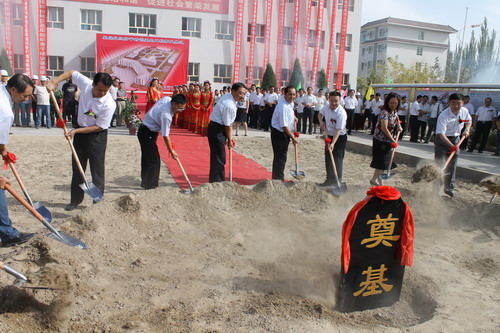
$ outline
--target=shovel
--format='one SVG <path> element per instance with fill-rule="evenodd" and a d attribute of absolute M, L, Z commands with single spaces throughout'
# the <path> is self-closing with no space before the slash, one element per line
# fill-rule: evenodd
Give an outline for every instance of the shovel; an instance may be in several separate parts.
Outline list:
<path fill-rule="evenodd" d="M 15 277 L 21 281 L 25 282 L 28 281 L 28 278 L 2 262 L 0 262 L 0 269 L 3 270 L 7 273 Z"/>
<path fill-rule="evenodd" d="M 64 134 L 70 146 L 73 156 L 81 175 L 84 182 L 79 185 L 85 193 L 92 197 L 95 202 L 99 202 L 102 201 L 102 194 L 100 190 L 92 183 L 87 181 L 85 176 L 85 172 L 82 167 L 77 154 L 73 145 L 71 138 L 67 136 L 68 132 L 65 123 L 63 127 Z M 55 106 L 56 111 L 58 116 L 58 119 L 63 120 L 60 110 L 54 95 L 52 91 L 50 91 L 51 98 Z"/>
<path fill-rule="evenodd" d="M 233 180 L 233 158 L 232 160 L 233 154 L 233 149 L 231 148 L 229 148 L 229 181 L 232 182 Z"/>
<path fill-rule="evenodd" d="M 394 173 L 391 174 L 391 169 L 393 162 L 395 154 L 396 148 L 392 148 L 392 153 L 389 165 L 388 164 L 388 168 L 384 174 L 380 175 L 380 178 L 383 180 L 387 180 L 391 178 L 396 174 Z M 397 144 L 401 131 L 398 131 L 396 138 L 396 142 Z"/>
<path fill-rule="evenodd" d="M 30 205 L 38 211 L 43 217 L 46 221 L 50 223 L 52 220 L 52 215 L 50 211 L 44 206 L 42 205 L 38 202 L 33 202 L 19 175 L 13 163 L 9 161 L 8 163 L 25 196 Z"/>
<path fill-rule="evenodd" d="M 345 182 L 340 182 L 339 180 L 337 171 L 332 151 L 327 147 L 325 148 L 328 149 L 335 177 L 336 181 L 336 185 L 332 185 L 331 189 L 332 193 L 338 196 L 340 196 L 346 192 L 347 188 L 347 187 Z"/>
<path fill-rule="evenodd" d="M 181 170 L 186 181 L 187 182 L 190 189 L 190 192 L 193 192 L 194 190 L 190 181 L 183 167 L 179 158 L 177 156 L 175 159 L 177 162 Z"/>
<path fill-rule="evenodd" d="M 291 175 L 295 178 L 298 179 L 305 177 L 305 173 L 303 171 L 299 171 L 298 160 L 298 149 L 297 145 L 294 145 L 295 153 L 295 170 L 290 170 Z"/>
<path fill-rule="evenodd" d="M 444 175 L 446 174 L 444 173 L 447 167 L 453 158 L 456 153 L 456 151 L 454 151 L 450 153 L 450 155 L 446 161 L 442 169 L 443 176 Z M 459 142 L 456 146 L 459 147 L 461 145 L 465 138 L 463 135 Z"/>
<path fill-rule="evenodd" d="M 57 230 L 36 210 L 14 190 L 11 186 L 6 184 L 5 189 L 17 200 L 33 215 L 48 229 L 51 231 L 50 236 L 56 240 L 61 242 L 67 245 L 77 247 L 81 249 L 87 249 L 87 245 L 82 241 Z"/>

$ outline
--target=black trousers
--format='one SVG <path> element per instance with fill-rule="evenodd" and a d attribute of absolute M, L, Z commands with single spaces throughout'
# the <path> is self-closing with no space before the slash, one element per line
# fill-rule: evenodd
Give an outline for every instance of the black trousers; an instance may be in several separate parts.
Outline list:
<path fill-rule="evenodd" d="M 489 134 L 492 127 L 492 122 L 490 121 L 477 121 L 477 123 L 475 131 L 469 150 L 472 151 L 476 148 L 476 145 L 480 142 L 479 146 L 478 151 L 483 151 L 487 143 Z"/>
<path fill-rule="evenodd" d="M 420 140 L 424 140 L 426 136 L 427 122 L 425 121 L 420 121 L 419 119 L 419 126 L 420 136 Z"/>
<path fill-rule="evenodd" d="M 259 107 L 258 105 L 253 105 L 251 109 L 251 113 L 249 115 L 250 121 L 249 119 L 250 127 L 253 128 L 257 128 L 258 120 L 260 112 Z"/>
<path fill-rule="evenodd" d="M 444 189 L 454 191 L 455 178 L 456 170 L 458 162 L 459 151 L 457 151 L 444 172 L 443 180 L 444 184 Z M 445 161 L 449 158 L 449 151 L 450 147 L 441 139 L 439 135 L 436 135 L 435 144 L 435 161 L 440 167 L 444 166 Z M 451 143 L 455 145 L 460 141 L 460 137 L 447 137 Z"/>
<path fill-rule="evenodd" d="M 369 134 L 374 135 L 374 131 L 375 131 L 378 119 L 378 115 L 375 115 L 373 112 L 371 115 L 371 133 Z"/>
<path fill-rule="evenodd" d="M 406 131 L 406 116 L 398 116 L 399 120 L 401 121 L 401 125 L 403 130 L 401 138 L 403 136 Z"/>
<path fill-rule="evenodd" d="M 300 132 L 301 132 L 303 117 L 303 113 L 298 113 L 297 111 L 297 120 L 298 118 L 297 125 L 297 131 Z"/>
<path fill-rule="evenodd" d="M 347 135 L 340 135 L 334 146 L 333 155 L 339 181 L 342 181 L 343 171 L 343 160 L 345 155 L 345 151 L 347 140 Z M 332 184 L 336 184 L 336 180 L 330 155 L 328 148 L 325 147 L 325 164 L 327 176 L 327 181 Z M 331 139 L 333 139 L 333 136 L 327 136 Z"/>
<path fill-rule="evenodd" d="M 271 126 L 271 121 L 273 113 L 274 113 L 275 105 L 271 106 L 266 105 L 264 110 L 262 114 L 261 112 L 261 116 L 263 119 L 261 120 L 262 128 L 266 131 L 268 131 L 270 126 Z"/>
<path fill-rule="evenodd" d="M 158 187 L 161 163 L 160 155 L 159 153 L 157 144 L 158 132 L 154 132 L 144 125 L 142 123 L 138 130 L 137 135 L 141 149 L 141 182 L 140 186 L 145 189 L 152 189 Z"/>
<path fill-rule="evenodd" d="M 419 126 L 418 116 L 410 115 L 410 139 L 411 142 L 418 142 L 418 138 Z"/>
<path fill-rule="evenodd" d="M 93 185 L 94 184 L 104 195 L 105 175 L 105 155 L 107 144 L 107 139 L 108 131 L 106 130 L 102 130 L 104 131 L 85 134 L 78 133 L 74 135 L 73 144 L 82 167 L 85 172 L 88 163 L 89 161 Z M 83 200 L 84 196 L 84 191 L 78 186 L 84 182 L 76 163 L 73 157 L 72 162 L 72 167 L 71 196 L 70 202 L 76 205 L 80 204 Z"/>
<path fill-rule="evenodd" d="M 347 123 L 346 121 L 347 134 L 351 135 L 351 131 L 353 127 L 354 115 L 354 109 L 345 109 L 345 110 L 347 114 Z"/>
<path fill-rule="evenodd" d="M 306 131 L 310 134 L 312 134 L 313 121 L 314 113 L 313 109 L 308 107 L 304 107 L 303 111 L 302 126 L 302 133 L 306 135 Z M 308 123 L 308 128 L 307 126 Z"/>
<path fill-rule="evenodd" d="M 225 181 L 225 172 L 226 154 L 225 145 L 227 138 L 225 132 L 225 126 L 215 122 L 211 121 L 208 127 L 208 134 L 207 134 L 210 150 L 210 162 L 209 181 L 210 183 L 217 182 L 221 182 Z"/>
<path fill-rule="evenodd" d="M 68 121 L 72 121 L 73 117 L 77 116 L 76 115 L 76 108 L 78 104 L 77 105 L 76 99 L 75 101 L 71 101 L 67 102 L 64 103 L 63 112 L 63 119 Z"/>
<path fill-rule="evenodd" d="M 271 140 L 273 151 L 272 179 L 284 180 L 284 172 L 287 158 L 288 148 L 290 141 L 290 137 L 283 132 L 271 127 Z"/>

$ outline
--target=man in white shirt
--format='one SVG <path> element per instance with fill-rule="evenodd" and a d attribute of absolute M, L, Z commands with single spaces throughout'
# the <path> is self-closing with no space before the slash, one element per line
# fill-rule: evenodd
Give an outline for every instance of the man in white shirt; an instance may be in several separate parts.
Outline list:
<path fill-rule="evenodd" d="M 442 111 L 442 104 L 438 101 L 438 97 L 436 96 L 432 96 L 431 98 L 430 111 L 429 109 L 428 131 L 424 143 L 429 143 L 429 139 L 431 138 L 432 133 L 436 131 L 437 118 Z"/>
<path fill-rule="evenodd" d="M 476 147 L 477 143 L 481 142 L 478 149 L 478 153 L 482 153 L 487 143 L 490 131 L 493 127 L 494 124 L 493 121 L 497 112 L 496 108 L 491 105 L 492 99 L 489 97 L 485 99 L 485 104 L 477 109 L 475 113 L 474 125 L 475 129 L 474 135 L 472 139 L 472 142 L 467 152 L 473 152 Z"/>
<path fill-rule="evenodd" d="M 296 89 L 291 86 L 287 86 L 284 91 L 284 97 L 280 99 L 272 118 L 271 125 L 271 138 L 273 153 L 272 179 L 284 180 L 284 173 L 287 157 L 288 148 L 290 141 L 296 146 L 298 142 L 293 133 L 297 119 L 294 115 L 293 105 L 296 95 Z"/>
<path fill-rule="evenodd" d="M 460 134 L 465 123 L 465 129 L 462 136 L 468 137 L 472 119 L 467 109 L 463 107 L 463 94 L 454 93 L 449 96 L 449 107 L 438 116 L 436 131 L 435 150 L 435 162 L 443 166 L 450 153 L 455 152 L 455 154 L 444 172 L 444 192 L 451 197 L 455 197 L 454 190 L 455 176 L 459 152 L 459 148 L 457 145 L 460 139 Z"/>
<path fill-rule="evenodd" d="M 255 90 L 253 97 L 253 99 L 251 94 L 251 100 L 250 100 L 252 107 L 251 105 L 252 111 L 252 115 L 250 119 L 250 127 L 253 128 L 257 128 L 258 126 L 259 117 L 260 113 L 260 104 L 263 97 L 260 87 L 256 87 Z"/>
<path fill-rule="evenodd" d="M 297 130 L 300 134 L 302 128 L 303 114 L 304 105 L 302 103 L 302 99 L 305 94 L 305 92 L 302 88 L 298 90 L 298 95 L 295 99 L 295 103 L 297 104 L 297 112 L 296 116 L 298 120 L 297 121 Z"/>
<path fill-rule="evenodd" d="M 264 131 L 268 131 L 270 126 L 272 117 L 275 109 L 278 102 L 278 96 L 275 92 L 275 87 L 270 85 L 269 89 L 269 93 L 264 96 L 264 100 L 265 108 L 263 114 L 261 114 L 263 117 L 263 122 L 262 123 Z"/>
<path fill-rule="evenodd" d="M 107 136 L 112 117 L 116 109 L 116 103 L 108 92 L 112 85 L 113 81 L 109 74 L 101 72 L 96 74 L 92 80 L 74 70 L 71 70 L 62 74 L 47 84 L 47 89 L 51 91 L 55 90 L 59 82 L 66 81 L 71 77 L 72 81 L 78 88 L 80 92 L 78 109 L 77 114 L 77 127 L 73 129 L 68 133 L 68 137 L 73 139 L 73 144 L 82 167 L 85 172 L 89 161 L 92 177 L 92 181 L 102 194 L 104 194 L 105 180 L 105 155 L 107 144 Z M 73 174 L 71 184 L 71 197 L 70 202 L 65 208 L 66 211 L 72 211 L 84 200 L 84 192 L 79 185 L 83 183 L 83 179 L 74 160 L 72 162 Z"/>
<path fill-rule="evenodd" d="M 474 128 L 475 112 L 475 107 L 470 102 L 470 96 L 468 95 L 464 95 L 464 107 L 468 109 L 469 113 L 473 120 L 472 128 Z M 460 146 L 461 151 L 462 150 L 466 150 L 468 146 L 468 142 L 469 138 L 466 138 L 462 143 Z"/>
<path fill-rule="evenodd" d="M 329 93 L 329 105 L 325 105 L 323 109 L 320 111 L 321 119 L 321 127 L 325 129 L 327 136 L 331 139 L 331 143 L 327 146 L 325 146 L 325 163 L 327 176 L 325 182 L 320 186 L 330 186 L 336 184 L 336 181 L 333 168 L 331 161 L 329 150 L 333 152 L 335 166 L 336 166 L 339 181 L 342 181 L 343 171 L 343 161 L 347 139 L 346 131 L 347 133 L 346 125 L 348 116 L 345 110 L 340 104 L 340 94 L 337 90 Z"/>
<path fill-rule="evenodd" d="M 358 101 L 355 96 L 355 91 L 352 89 L 350 89 L 347 96 L 344 99 L 344 107 L 347 114 L 347 134 L 350 135 L 353 127 L 354 115 L 355 109 L 358 104 Z"/>
<path fill-rule="evenodd" d="M 249 107 L 247 116 L 248 124 L 249 127 L 252 128 L 252 124 L 254 116 L 254 108 L 256 93 L 256 85 L 254 84 L 253 83 L 250 87 L 250 88 L 247 93 L 249 94 L 248 100 L 249 102 Z"/>
<path fill-rule="evenodd" d="M 13 120 L 12 103 L 21 103 L 26 100 L 29 99 L 34 89 L 34 85 L 28 76 L 21 74 L 16 74 L 9 79 L 6 85 L 0 85 L 0 153 L 5 159 L 8 155 L 9 151 L 7 147 L 9 132 Z M 10 185 L 9 180 L 0 175 L 0 237 L 2 248 L 24 243 L 34 236 L 34 234 L 20 232 L 12 226 L 12 222 L 9 217 L 5 192 L 5 185 Z"/>
<path fill-rule="evenodd" d="M 117 96 L 120 79 L 116 77 L 113 79 L 113 83 L 109 91 L 111 96 L 115 102 L 117 106 L 112 118 L 110 125 L 110 127 L 116 127 L 113 125 L 113 121 L 116 119 L 118 111 L 118 103 L 116 103 L 117 101 L 118 96 Z"/>
<path fill-rule="evenodd" d="M 236 103 L 239 101 L 244 101 L 247 91 L 244 84 L 239 82 L 232 85 L 230 92 L 223 95 L 214 108 L 210 116 L 210 122 L 208 128 L 208 140 L 210 148 L 210 160 L 209 183 L 225 181 L 225 173 L 226 154 L 225 145 L 227 140 L 228 149 L 233 149 L 232 138 L 232 124 L 236 118 L 237 108 Z"/>
<path fill-rule="evenodd" d="M 159 179 L 161 163 L 160 155 L 158 151 L 157 140 L 159 131 L 161 134 L 165 144 L 173 159 L 177 159 L 177 155 L 172 145 L 170 138 L 170 129 L 174 115 L 183 111 L 186 107 L 187 99 L 183 94 L 178 94 L 171 97 L 164 97 L 157 101 L 153 107 L 144 116 L 143 121 L 138 130 L 137 135 L 141 148 L 141 187 L 146 190 L 157 188 Z"/>
<path fill-rule="evenodd" d="M 320 112 L 328 102 L 326 97 L 324 96 L 324 92 L 323 88 L 318 90 L 318 94 L 316 97 L 316 103 L 314 106 L 314 113 L 313 122 L 314 126 L 313 129 L 313 133 L 316 134 L 317 128 L 317 126 L 321 124 L 320 123 L 319 116 Z M 320 132 L 322 135 L 321 125 L 320 127 Z"/>
<path fill-rule="evenodd" d="M 371 124 L 372 118 L 371 120 L 372 112 L 372 101 L 374 100 L 375 96 L 376 95 L 372 94 L 370 95 L 370 99 L 365 101 L 364 107 L 363 118 L 362 123 L 363 121 L 363 130 L 365 130 L 365 123 L 367 119 L 368 121 L 368 125 L 366 126 L 366 130 L 368 130 L 371 128 Z"/>
<path fill-rule="evenodd" d="M 47 82 L 47 78 L 45 76 L 41 76 L 40 81 L 41 85 L 36 87 L 34 91 L 34 95 L 36 96 L 37 102 L 37 118 L 35 127 L 38 129 L 41 125 L 43 116 L 45 115 L 45 120 L 47 128 L 49 129 L 51 128 L 50 109 L 50 96 L 46 86 Z"/>
<path fill-rule="evenodd" d="M 418 143 L 418 139 L 419 125 L 418 119 L 420 112 L 421 108 L 422 96 L 418 94 L 417 98 L 412 104 L 410 108 L 410 119 L 409 123 L 410 127 L 410 142 L 413 142 Z"/>
<path fill-rule="evenodd" d="M 403 133 L 402 131 L 401 138 L 402 138 L 406 131 L 406 121 L 408 110 L 407 96 L 403 96 L 401 100 L 401 103 L 399 108 L 397 112 L 398 117 L 401 122 L 401 126 Z"/>
<path fill-rule="evenodd" d="M 378 119 L 378 115 L 379 115 L 382 109 L 384 104 L 384 100 L 380 98 L 380 93 L 375 93 L 375 98 L 372 102 L 372 117 L 371 122 L 372 120 L 371 129 L 371 133 L 369 134 L 373 135 L 375 130 Z"/>
<path fill-rule="evenodd" d="M 312 87 L 307 87 L 307 94 L 302 97 L 302 104 L 304 108 L 303 110 L 302 133 L 306 135 L 306 130 L 311 136 L 313 127 L 314 106 L 317 102 L 316 96 L 312 94 L 313 90 Z"/>
<path fill-rule="evenodd" d="M 353 129 L 357 132 L 361 129 L 363 129 L 362 118 L 362 111 L 363 103 L 362 101 L 360 92 L 356 92 L 355 96 L 358 102 L 358 103 L 355 108 L 354 115 L 353 125 Z"/>
<path fill-rule="evenodd" d="M 420 135 L 420 143 L 424 142 L 427 126 L 427 124 L 430 112 L 430 105 L 428 101 L 428 96 L 423 94 L 422 99 L 421 108 L 419 111 L 419 118 L 418 116 Z"/>

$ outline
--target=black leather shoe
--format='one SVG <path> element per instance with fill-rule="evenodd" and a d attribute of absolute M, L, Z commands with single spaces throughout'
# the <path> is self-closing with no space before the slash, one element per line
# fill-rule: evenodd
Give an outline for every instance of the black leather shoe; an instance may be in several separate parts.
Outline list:
<path fill-rule="evenodd" d="M 72 211 L 76 209 L 78 205 L 73 203 L 71 203 L 67 205 L 64 210 L 67 211 Z"/>
<path fill-rule="evenodd" d="M 30 239 L 36 235 L 33 233 L 24 233 L 20 232 L 18 236 L 10 240 L 6 241 L 2 241 L 2 247 L 9 247 L 14 246 L 20 244 L 22 244 L 26 242 Z"/>
<path fill-rule="evenodd" d="M 454 191 L 450 190 L 444 190 L 444 193 L 451 197 L 451 198 L 455 197 L 455 195 Z"/>
<path fill-rule="evenodd" d="M 333 184 L 333 182 L 327 180 L 322 183 L 318 183 L 315 185 L 322 187 L 332 186 Z"/>

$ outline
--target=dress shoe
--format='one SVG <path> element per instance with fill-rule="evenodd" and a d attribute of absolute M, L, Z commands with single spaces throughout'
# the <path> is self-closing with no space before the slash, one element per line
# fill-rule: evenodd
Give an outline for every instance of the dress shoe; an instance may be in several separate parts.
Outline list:
<path fill-rule="evenodd" d="M 71 203 L 67 205 L 64 210 L 67 211 L 72 211 L 76 209 L 78 205 L 78 204 Z"/>
<path fill-rule="evenodd" d="M 317 183 L 316 185 L 321 187 L 325 187 L 332 186 L 333 184 L 333 182 L 331 181 L 326 180 L 322 183 Z"/>
<path fill-rule="evenodd" d="M 451 197 L 451 198 L 455 197 L 455 195 L 454 191 L 450 190 L 444 190 L 444 193 Z"/>
<path fill-rule="evenodd" d="M 20 232 L 18 236 L 10 240 L 6 241 L 2 241 L 2 247 L 9 247 L 24 243 L 36 235 L 33 233 L 24 233 Z"/>
<path fill-rule="evenodd" d="M 370 184 L 373 186 L 379 186 L 381 185 L 377 183 L 371 180 L 370 179 Z"/>

